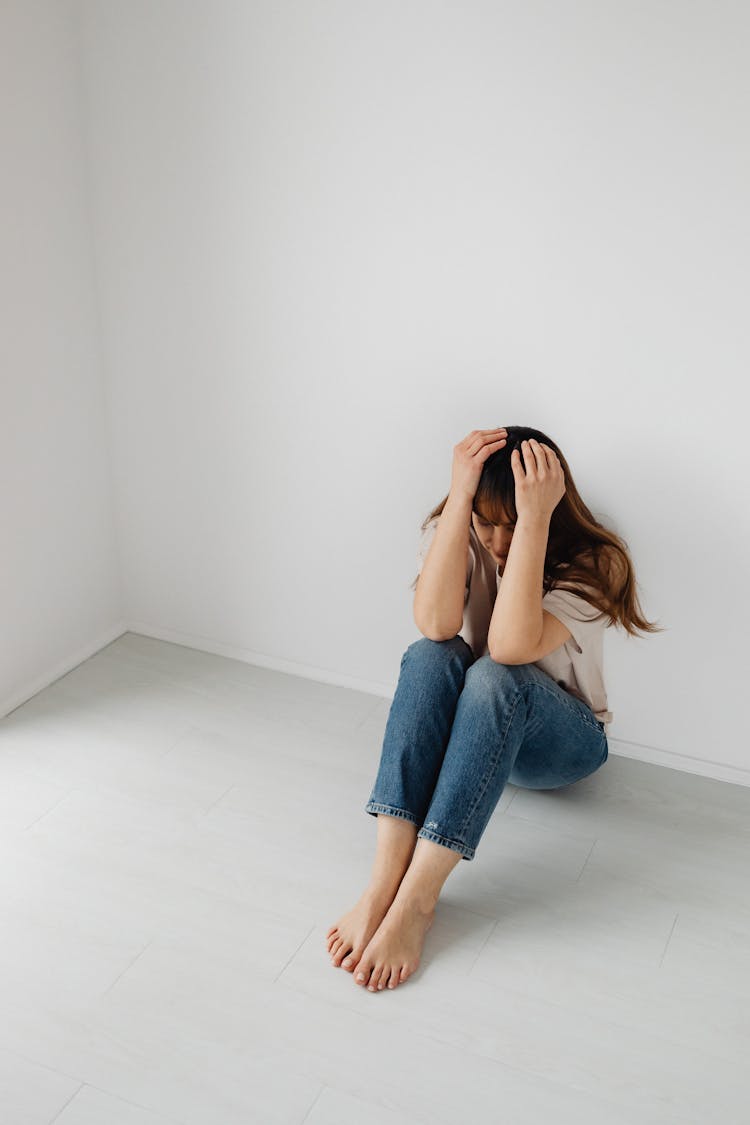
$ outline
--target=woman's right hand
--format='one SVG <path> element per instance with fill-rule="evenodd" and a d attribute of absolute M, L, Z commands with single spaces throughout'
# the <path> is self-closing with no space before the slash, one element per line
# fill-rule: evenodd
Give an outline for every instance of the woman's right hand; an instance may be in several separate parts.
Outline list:
<path fill-rule="evenodd" d="M 488 457 L 499 449 L 507 442 L 507 431 L 503 428 L 487 430 L 474 430 L 462 441 L 454 447 L 451 486 L 450 493 L 473 501 L 479 482 L 484 464 Z"/>

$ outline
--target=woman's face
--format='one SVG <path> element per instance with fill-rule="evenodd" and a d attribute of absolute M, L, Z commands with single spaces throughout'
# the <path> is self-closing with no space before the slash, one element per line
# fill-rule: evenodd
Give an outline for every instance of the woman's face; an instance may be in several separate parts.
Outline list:
<path fill-rule="evenodd" d="M 480 542 L 489 553 L 502 570 L 506 561 L 515 526 L 507 515 L 503 515 L 501 522 L 497 524 L 491 523 L 473 511 L 472 520 L 475 531 Z"/>

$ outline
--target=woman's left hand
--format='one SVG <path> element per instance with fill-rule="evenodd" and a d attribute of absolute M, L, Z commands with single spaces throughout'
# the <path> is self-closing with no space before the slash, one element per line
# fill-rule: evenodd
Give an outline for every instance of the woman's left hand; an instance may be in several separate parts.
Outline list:
<path fill-rule="evenodd" d="M 515 480 L 515 500 L 518 518 L 544 519 L 549 520 L 555 508 L 566 492 L 563 468 L 555 452 L 547 445 L 532 439 L 522 443 L 522 456 L 516 448 L 511 455 L 511 465 Z"/>

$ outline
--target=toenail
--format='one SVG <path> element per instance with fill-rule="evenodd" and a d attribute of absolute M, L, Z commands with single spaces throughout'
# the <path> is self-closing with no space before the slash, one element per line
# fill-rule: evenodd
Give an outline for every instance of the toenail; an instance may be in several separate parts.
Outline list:
<path fill-rule="evenodd" d="M 371 985 L 369 985 L 368 988 L 368 990 L 373 991 L 375 991 L 375 987 Z"/>
<path fill-rule="evenodd" d="M 344 959 L 343 964 L 344 965 L 350 965 L 351 963 L 351 958 L 348 957 Z"/>
<path fill-rule="evenodd" d="M 365 980 L 364 975 L 363 973 L 359 973 L 357 976 L 357 979 L 360 980 Z"/>

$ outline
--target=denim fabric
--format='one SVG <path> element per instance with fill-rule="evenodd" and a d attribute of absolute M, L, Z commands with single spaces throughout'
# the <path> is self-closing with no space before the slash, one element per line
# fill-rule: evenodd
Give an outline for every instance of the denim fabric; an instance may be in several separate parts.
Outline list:
<path fill-rule="evenodd" d="M 587 705 L 567 692 L 535 664 L 509 665 L 494 662 L 488 654 L 476 660 L 470 647 L 460 636 L 440 642 L 423 637 L 411 644 L 402 657 L 398 684 L 386 725 L 378 773 L 365 811 L 376 817 L 380 813 L 404 818 L 419 826 L 417 836 L 444 845 L 470 861 L 507 782 L 523 788 L 544 790 L 565 787 L 595 772 L 609 757 L 605 726 Z"/>

